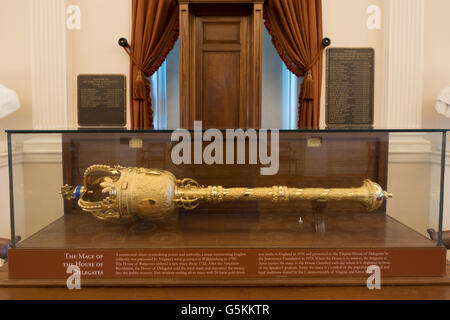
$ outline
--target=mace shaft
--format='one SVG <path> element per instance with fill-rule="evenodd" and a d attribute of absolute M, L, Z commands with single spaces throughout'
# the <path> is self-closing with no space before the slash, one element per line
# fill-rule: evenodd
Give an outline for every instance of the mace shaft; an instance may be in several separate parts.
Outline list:
<path fill-rule="evenodd" d="M 275 203 L 303 201 L 321 201 L 325 202 L 332 201 L 352 201 L 362 203 L 370 211 L 377 208 L 383 199 L 391 197 L 391 195 L 384 191 L 376 184 L 367 179 L 362 186 L 358 188 L 291 188 L 284 186 L 245 188 L 240 187 L 230 188 L 225 188 L 221 186 L 194 187 L 188 186 L 177 189 L 175 196 L 175 201 L 184 202 L 182 201 L 216 203 L 242 201 L 269 201 Z"/>

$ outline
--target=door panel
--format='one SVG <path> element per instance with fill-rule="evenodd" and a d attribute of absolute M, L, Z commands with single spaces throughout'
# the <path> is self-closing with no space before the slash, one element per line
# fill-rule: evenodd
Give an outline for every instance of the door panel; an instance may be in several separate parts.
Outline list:
<path fill-rule="evenodd" d="M 240 102 L 240 90 L 239 85 L 240 74 L 239 72 L 240 58 L 239 52 L 203 52 L 203 68 L 202 85 L 201 118 L 204 127 L 222 128 L 239 126 Z"/>
<path fill-rule="evenodd" d="M 209 16 L 195 16 L 195 51 L 194 55 L 195 75 L 195 84 L 194 107 L 195 120 L 203 120 L 203 128 L 229 128 L 246 126 L 248 74 L 248 16 L 231 16 L 227 17 Z"/>
<path fill-rule="evenodd" d="M 231 43 L 240 44 L 240 21 L 215 21 L 203 22 L 203 44 L 214 43 Z"/>
<path fill-rule="evenodd" d="M 262 88 L 261 73 L 262 53 L 263 3 L 259 1 L 251 2 L 234 2 L 229 0 L 211 3 L 205 1 L 192 3 L 188 1 L 180 1 L 180 125 L 184 128 L 193 128 L 194 120 L 203 120 L 203 128 L 261 128 L 261 104 Z"/>

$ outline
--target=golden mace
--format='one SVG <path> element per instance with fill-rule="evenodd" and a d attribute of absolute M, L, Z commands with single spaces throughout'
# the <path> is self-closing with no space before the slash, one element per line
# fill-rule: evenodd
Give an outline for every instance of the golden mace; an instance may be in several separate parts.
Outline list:
<path fill-rule="evenodd" d="M 363 204 L 369 212 L 379 208 L 385 199 L 392 197 L 392 195 L 383 190 L 378 184 L 366 179 L 360 188 L 291 188 L 284 186 L 260 187 L 253 188 L 241 187 L 226 188 L 221 186 L 202 186 L 193 179 L 186 179 L 178 180 L 172 173 L 163 170 L 142 168 L 101 165 L 92 165 L 84 171 L 83 185 L 75 187 L 66 185 L 61 188 L 61 194 L 64 199 L 78 199 L 78 205 L 83 211 L 90 212 L 99 219 L 108 220 L 125 220 L 135 217 L 146 219 L 161 219 L 172 213 L 177 206 L 190 210 L 196 208 L 201 202 L 216 203 L 235 201 L 270 201 L 274 203 L 304 201 L 308 201 L 325 203 L 329 201 L 353 201 Z"/>

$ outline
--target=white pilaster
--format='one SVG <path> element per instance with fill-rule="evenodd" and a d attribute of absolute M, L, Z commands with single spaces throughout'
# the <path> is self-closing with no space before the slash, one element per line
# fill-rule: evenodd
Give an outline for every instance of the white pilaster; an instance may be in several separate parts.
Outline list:
<path fill-rule="evenodd" d="M 67 0 L 30 0 L 31 16 L 31 69 L 32 101 L 33 129 L 67 129 L 71 123 L 71 83 L 70 79 L 71 69 L 71 45 L 70 36 L 65 24 L 65 20 Z"/>
<path fill-rule="evenodd" d="M 385 15 L 386 19 L 385 28 L 385 48 L 386 52 L 385 75 L 385 125 L 389 128 L 421 128 L 422 120 L 423 72 L 424 18 L 424 0 L 385 0 Z"/>

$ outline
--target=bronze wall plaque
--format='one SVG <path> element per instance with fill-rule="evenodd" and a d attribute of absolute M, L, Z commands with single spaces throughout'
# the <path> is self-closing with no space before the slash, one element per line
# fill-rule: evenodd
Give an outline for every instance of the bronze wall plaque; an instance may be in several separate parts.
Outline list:
<path fill-rule="evenodd" d="M 110 75 L 97 74 L 93 75 L 79 75 L 77 83 L 78 85 L 78 125 L 81 127 L 100 127 L 104 126 L 113 127 L 124 127 L 126 124 L 126 77 L 123 75 Z"/>
<path fill-rule="evenodd" d="M 374 48 L 329 48 L 326 53 L 327 66 L 326 73 L 326 125 L 329 127 L 372 127 L 374 116 Z"/>

